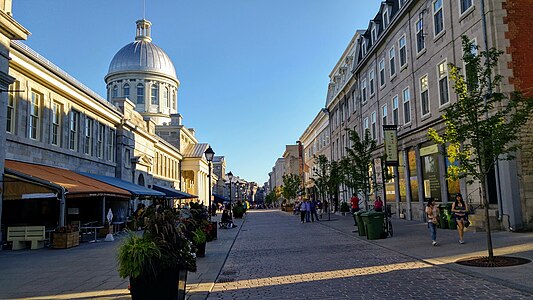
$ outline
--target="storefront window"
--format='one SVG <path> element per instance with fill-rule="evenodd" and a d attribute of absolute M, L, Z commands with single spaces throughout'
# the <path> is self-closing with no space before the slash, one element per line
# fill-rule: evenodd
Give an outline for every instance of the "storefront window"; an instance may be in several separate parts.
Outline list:
<path fill-rule="evenodd" d="M 455 201 L 455 194 L 460 193 L 460 184 L 458 179 L 454 179 L 449 178 L 447 181 L 448 197 L 448 201 L 451 202 Z M 446 157 L 446 166 L 447 170 L 450 165 L 457 165 L 457 161 L 452 164 Z"/>
<path fill-rule="evenodd" d="M 433 198 L 437 201 L 441 201 L 441 193 L 440 172 L 439 168 L 438 159 L 439 154 L 437 145 L 431 145 L 420 149 L 420 153 L 422 165 L 424 192 L 425 202 L 429 197 Z"/>
<path fill-rule="evenodd" d="M 416 160 L 416 153 L 413 149 L 408 151 L 408 161 L 410 177 L 411 197 L 411 202 L 417 202 L 419 201 L 418 188 L 418 184 Z"/>
<path fill-rule="evenodd" d="M 402 152 L 399 152 L 399 164 L 398 168 L 400 196 L 400 201 L 402 202 L 406 202 L 407 197 L 406 190 L 405 169 L 404 151 L 400 151 Z"/>

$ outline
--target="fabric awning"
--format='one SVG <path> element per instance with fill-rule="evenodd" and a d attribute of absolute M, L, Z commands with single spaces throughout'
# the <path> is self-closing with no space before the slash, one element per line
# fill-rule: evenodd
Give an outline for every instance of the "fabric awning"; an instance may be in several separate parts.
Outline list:
<path fill-rule="evenodd" d="M 116 187 L 66 169 L 10 160 L 5 160 L 5 168 L 7 173 L 12 170 L 16 173 L 25 174 L 27 178 L 33 178 L 63 187 L 66 191 L 66 198 L 97 197 L 107 196 L 121 198 L 131 198 L 131 193 L 126 190 Z"/>
<path fill-rule="evenodd" d="M 92 174 L 83 172 L 78 172 L 83 175 L 97 180 L 114 186 L 128 191 L 135 197 L 155 197 L 162 198 L 166 196 L 163 192 L 161 192 L 139 185 L 114 177 L 109 176 Z"/>
<path fill-rule="evenodd" d="M 221 195 L 213 194 L 214 198 L 214 202 L 217 203 L 229 203 L 230 201 L 229 199 L 222 196 Z"/>
<path fill-rule="evenodd" d="M 153 189 L 157 191 L 163 192 L 166 196 L 168 198 L 185 199 L 189 199 L 198 198 L 198 196 L 192 195 L 169 187 L 165 187 L 156 185 L 153 185 Z"/>

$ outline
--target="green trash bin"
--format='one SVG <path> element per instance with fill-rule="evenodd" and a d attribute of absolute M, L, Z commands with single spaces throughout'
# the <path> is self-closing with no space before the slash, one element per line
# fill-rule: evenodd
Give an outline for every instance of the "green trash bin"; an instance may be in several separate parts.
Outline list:
<path fill-rule="evenodd" d="M 367 239 L 371 240 L 380 239 L 384 236 L 384 212 L 369 212 L 362 215 L 365 225 L 366 229 Z"/>
<path fill-rule="evenodd" d="M 364 211 L 360 211 L 355 213 L 354 214 L 356 219 L 358 230 L 358 235 L 361 236 L 366 236 L 366 234 L 364 222 L 362 216 L 363 213 L 367 213 Z"/>

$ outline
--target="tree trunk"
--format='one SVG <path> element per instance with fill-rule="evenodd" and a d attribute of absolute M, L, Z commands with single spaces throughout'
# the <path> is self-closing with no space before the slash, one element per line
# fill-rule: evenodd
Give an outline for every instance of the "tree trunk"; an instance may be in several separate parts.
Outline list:
<path fill-rule="evenodd" d="M 494 259 L 492 240 L 491 233 L 489 214 L 489 206 L 487 194 L 488 190 L 486 177 L 481 180 L 482 189 L 482 193 L 485 216 L 486 236 L 487 240 L 488 258 L 489 263 L 492 263 Z"/>

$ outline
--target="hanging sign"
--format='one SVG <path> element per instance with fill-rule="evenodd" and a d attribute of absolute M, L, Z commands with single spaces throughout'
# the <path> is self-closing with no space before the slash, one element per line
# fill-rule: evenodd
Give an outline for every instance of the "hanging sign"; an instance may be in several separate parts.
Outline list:
<path fill-rule="evenodd" d="M 385 161 L 386 166 L 399 166 L 398 156 L 398 152 L 397 129 L 397 125 L 383 125 L 384 139 L 384 143 L 386 158 L 386 163 Z"/>

